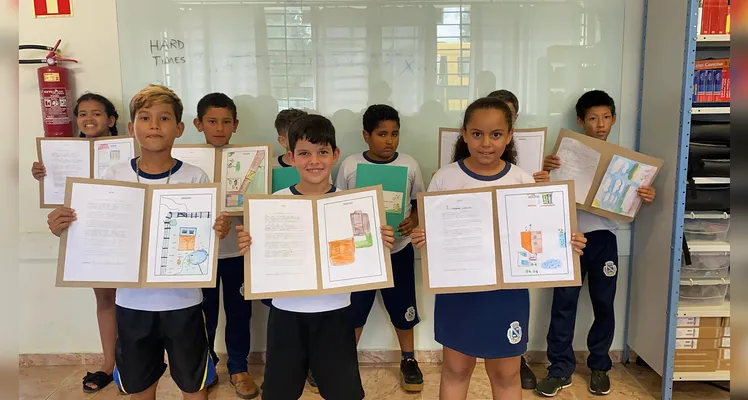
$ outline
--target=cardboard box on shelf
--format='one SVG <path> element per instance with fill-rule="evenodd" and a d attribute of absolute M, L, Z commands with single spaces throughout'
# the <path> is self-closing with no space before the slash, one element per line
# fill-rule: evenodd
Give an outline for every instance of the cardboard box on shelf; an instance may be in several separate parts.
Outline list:
<path fill-rule="evenodd" d="M 717 370 L 717 360 L 684 360 L 680 361 L 676 359 L 674 362 L 674 372 L 713 372 Z"/>
<path fill-rule="evenodd" d="M 728 326 L 721 329 L 723 329 L 723 337 L 730 337 L 730 327 Z"/>
<path fill-rule="evenodd" d="M 723 317 L 722 319 L 721 326 L 725 327 L 729 327 L 730 325 L 730 317 Z"/>
<path fill-rule="evenodd" d="M 678 317 L 677 320 L 677 327 L 718 327 L 722 326 L 722 318 L 718 317 Z"/>
<path fill-rule="evenodd" d="M 678 361 L 710 360 L 718 360 L 720 353 L 720 351 L 716 349 L 710 350 L 686 349 L 677 349 L 675 352 L 675 360 Z"/>
<path fill-rule="evenodd" d="M 683 338 L 703 338 L 710 339 L 721 338 L 723 335 L 723 328 L 719 327 L 692 327 L 688 328 L 676 328 L 676 338 L 680 339 Z"/>
<path fill-rule="evenodd" d="M 676 339 L 675 348 L 676 350 L 681 349 L 696 349 L 701 350 L 718 349 L 720 346 L 720 339 Z"/>
<path fill-rule="evenodd" d="M 718 360 L 716 370 L 719 371 L 730 371 L 730 360 Z"/>
<path fill-rule="evenodd" d="M 720 342 L 720 343 L 719 347 L 724 348 L 730 348 L 730 337 L 723 337 Z"/>
<path fill-rule="evenodd" d="M 729 360 L 730 358 L 730 349 L 728 348 L 720 348 L 719 351 L 718 359 L 725 360 Z M 676 351 L 676 359 L 677 357 L 677 352 L 679 351 Z"/>

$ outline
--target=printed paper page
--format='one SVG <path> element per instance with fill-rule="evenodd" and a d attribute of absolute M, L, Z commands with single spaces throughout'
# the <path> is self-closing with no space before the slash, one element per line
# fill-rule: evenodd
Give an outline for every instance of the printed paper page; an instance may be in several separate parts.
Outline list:
<path fill-rule="evenodd" d="M 568 204 L 568 186 L 564 185 L 518 188 L 496 189 L 503 275 L 504 283 L 549 282 L 574 280 L 573 251 L 571 244 L 571 231 L 569 207 L 573 205 Z"/>
<path fill-rule="evenodd" d="M 319 241 L 322 277 L 322 285 L 324 289 L 385 282 L 388 280 L 381 231 L 383 216 L 379 214 L 379 208 L 376 189 L 318 200 L 317 206 L 319 230 Z"/>
<path fill-rule="evenodd" d="M 298 199 L 251 199 L 249 206 L 249 232 L 252 238 L 250 253 L 250 289 L 253 294 L 293 291 L 317 290 L 317 267 L 315 249 L 312 200 Z"/>
<path fill-rule="evenodd" d="M 545 131 L 541 130 L 537 131 L 514 131 L 513 139 L 517 153 L 518 165 L 522 170 L 531 174 L 542 170 L 545 144 Z"/>
<path fill-rule="evenodd" d="M 599 152 L 579 141 L 568 137 L 564 137 L 560 144 L 556 155 L 561 159 L 561 168 L 551 171 L 550 175 L 551 181 L 574 180 L 575 194 L 576 203 L 584 204 L 593 182 L 594 178 L 601 156 Z"/>
<path fill-rule="evenodd" d="M 608 167 L 591 206 L 633 218 L 643 202 L 636 192 L 640 186 L 649 186 L 657 171 L 656 167 L 635 161 L 618 155 L 614 155 Z"/>
<path fill-rule="evenodd" d="M 454 194 L 424 197 L 424 206 L 429 276 L 429 286 L 435 288 L 493 285 L 497 283 L 495 247 L 495 235 L 492 211 L 493 207 L 492 195 L 489 191 L 485 193 Z"/>
<path fill-rule="evenodd" d="M 441 130 L 441 151 L 439 155 L 439 166 L 440 168 L 451 163 L 453 158 L 454 148 L 456 142 L 461 135 L 461 133 L 459 129 L 455 130 Z"/>
<path fill-rule="evenodd" d="M 214 148 L 204 147 L 174 147 L 172 150 L 172 157 L 189 164 L 199 167 L 207 174 L 210 179 L 210 182 L 214 182 L 215 178 L 215 160 L 216 152 Z"/>
<path fill-rule="evenodd" d="M 94 158 L 93 163 L 94 179 L 101 179 L 101 177 L 108 167 L 119 162 L 128 161 L 135 156 L 135 139 L 131 137 L 125 138 L 105 139 L 93 141 L 92 144 L 94 147 Z"/>
<path fill-rule="evenodd" d="M 191 188 L 189 189 L 158 189 L 153 191 L 152 199 L 148 256 L 146 282 L 157 283 L 208 282 L 212 280 L 216 236 L 213 226 L 216 219 L 216 204 L 217 188 Z"/>
<path fill-rule="evenodd" d="M 64 204 L 65 186 L 67 177 L 90 178 L 90 142 L 86 140 L 41 140 L 41 157 L 46 169 L 47 174 L 43 179 L 44 185 L 43 202 L 46 204 Z"/>
<path fill-rule="evenodd" d="M 222 157 L 221 198 L 222 210 L 233 212 L 242 212 L 245 194 L 268 194 L 270 183 L 267 178 L 268 148 L 264 146 L 248 146 L 246 147 L 227 148 L 222 150 Z"/>
<path fill-rule="evenodd" d="M 76 211 L 77 219 L 68 229 L 63 280 L 68 281 L 103 282 L 138 282 L 139 275 L 145 190 L 141 188 L 75 183 L 72 189 L 71 207 Z"/>

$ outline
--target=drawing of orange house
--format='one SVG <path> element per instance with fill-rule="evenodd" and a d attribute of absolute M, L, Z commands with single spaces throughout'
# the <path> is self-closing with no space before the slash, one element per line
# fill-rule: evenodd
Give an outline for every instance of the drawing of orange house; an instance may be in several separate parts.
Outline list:
<path fill-rule="evenodd" d="M 531 253 L 537 254 L 542 252 L 542 231 L 520 231 L 521 239 L 521 244 L 522 248 Z"/>
<path fill-rule="evenodd" d="M 196 228 L 192 227 L 181 227 L 180 230 L 178 246 L 178 251 L 194 251 L 196 247 Z"/>
<path fill-rule="evenodd" d="M 334 266 L 339 266 L 353 264 L 355 261 L 355 243 L 353 237 L 340 240 L 333 240 L 328 243 L 330 263 Z"/>

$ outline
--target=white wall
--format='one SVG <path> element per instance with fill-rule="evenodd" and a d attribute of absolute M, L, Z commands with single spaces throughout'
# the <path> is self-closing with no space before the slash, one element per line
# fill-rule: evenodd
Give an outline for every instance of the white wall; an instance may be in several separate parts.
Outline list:
<path fill-rule="evenodd" d="M 20 319 L 19 353 L 50 353 L 101 352 L 95 318 L 95 300 L 91 289 L 55 288 L 57 241 L 46 229 L 46 210 L 38 209 L 38 184 L 30 175 L 31 163 L 36 160 L 35 137 L 43 135 L 35 65 L 19 66 L 20 152 L 20 243 L 19 291 L 24 297 L 18 304 Z M 73 18 L 34 19 L 31 1 L 20 1 L 19 31 L 20 43 L 51 44 L 62 37 L 65 56 L 81 60 L 80 65 L 72 66 L 76 96 L 87 90 L 95 91 L 111 99 L 119 110 L 124 110 L 122 92 L 114 0 L 75 0 Z M 637 115 L 642 36 L 643 0 L 627 0 L 625 14 L 623 81 L 619 103 L 620 145 L 634 147 Z M 623 334 L 627 292 L 630 230 L 624 226 L 619 232 L 619 275 L 618 293 L 615 305 L 617 324 L 612 350 L 623 349 Z M 360 349 L 393 350 L 399 347 L 380 300 L 370 317 L 360 345 Z M 551 290 L 533 290 L 529 349 L 545 351 L 545 339 L 550 319 Z M 419 292 L 418 299 L 423 321 L 416 329 L 416 349 L 441 349 L 433 339 L 433 296 L 425 296 Z M 592 311 L 585 284 L 580 300 L 574 348 L 586 351 L 586 334 L 592 322 Z M 267 308 L 257 302 L 254 309 L 252 351 L 264 350 Z M 218 352 L 225 348 L 220 332 L 217 341 Z M 122 115 L 120 124 L 122 128 L 129 117 Z M 420 266 L 416 267 L 420 283 Z"/>

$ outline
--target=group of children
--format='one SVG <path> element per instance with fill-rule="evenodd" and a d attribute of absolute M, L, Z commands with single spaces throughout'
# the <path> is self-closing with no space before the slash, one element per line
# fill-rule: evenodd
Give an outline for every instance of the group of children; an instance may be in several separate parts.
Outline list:
<path fill-rule="evenodd" d="M 219 310 L 219 289 L 223 287 L 229 379 L 239 398 L 298 399 L 307 380 L 326 399 L 352 400 L 365 398 L 359 372 L 356 347 L 375 299 L 375 291 L 262 301 L 270 307 L 267 328 L 267 361 L 261 390 L 247 372 L 250 338 L 251 302 L 243 300 L 244 280 L 242 258 L 251 245 L 251 234 L 242 227 L 242 220 L 223 213 L 217 217 L 214 227 L 220 239 L 216 289 L 95 289 L 98 320 L 105 362 L 100 371 L 84 376 L 83 391 L 96 393 L 114 380 L 121 391 L 138 399 L 155 399 L 157 384 L 165 369 L 163 353 L 168 353 L 171 375 L 186 399 L 207 399 L 207 389 L 218 382 L 214 346 Z M 369 150 L 343 159 L 333 186 L 332 171 L 340 156 L 334 126 L 327 118 L 297 110 L 281 110 L 275 122 L 279 142 L 287 151 L 273 162 L 278 167 L 296 167 L 300 177 L 299 183 L 274 194 L 317 195 L 355 188 L 358 163 L 400 165 L 408 168 L 405 219 L 398 227 L 382 226 L 383 243 L 391 252 L 394 287 L 380 291 L 401 348 L 400 381 L 406 391 L 421 391 L 424 379 L 414 355 L 414 327 L 420 321 L 415 295 L 414 250 L 426 244 L 425 231 L 419 227 L 416 199 L 425 186 L 415 158 L 398 152 L 400 121 L 397 110 L 388 105 L 373 105 L 363 113 L 363 138 Z M 551 325 L 548 334 L 549 375 L 539 383 L 522 356 L 527 348 L 530 297 L 527 289 L 436 295 L 434 318 L 435 340 L 444 346 L 440 391 L 440 399 L 465 399 L 477 357 L 485 360 L 494 399 L 521 399 L 523 387 L 551 397 L 570 384 L 575 365 L 572 343 L 579 288 L 554 288 Z M 553 156 L 546 157 L 543 170 L 532 175 L 516 166 L 517 156 L 512 136 L 519 108 L 516 96 L 502 89 L 467 106 L 453 161 L 434 174 L 428 192 L 550 181 L 549 171 L 560 167 L 562 161 Z M 201 169 L 171 157 L 171 147 L 184 130 L 182 102 L 174 92 L 164 86 L 149 85 L 131 99 L 128 131 L 140 143 L 141 157 L 108 168 L 103 179 L 159 184 L 203 183 L 210 180 Z M 572 246 L 581 256 L 582 277 L 588 274 L 595 321 L 588 337 L 590 355 L 587 362 L 593 372 L 589 388 L 594 394 L 606 394 L 611 390 L 607 374 L 612 365 L 608 355 L 614 332 L 613 300 L 616 286 L 617 250 L 614 222 L 579 210 L 580 232 L 572 233 Z M 210 144 L 219 148 L 229 142 L 239 123 L 236 107 L 228 96 L 217 92 L 200 99 L 194 124 Z M 616 118 L 614 101 L 602 91 L 586 92 L 577 102 L 577 121 L 586 134 L 605 141 Z M 115 126 L 118 116 L 112 104 L 102 96 L 87 94 L 80 98 L 74 111 L 83 137 L 117 135 Z M 48 215 L 49 229 L 58 236 L 75 221 L 75 210 L 60 206 Z M 646 203 L 654 200 L 654 189 L 645 186 L 638 192 Z M 44 166 L 36 162 L 31 171 L 37 180 L 45 176 Z"/>

